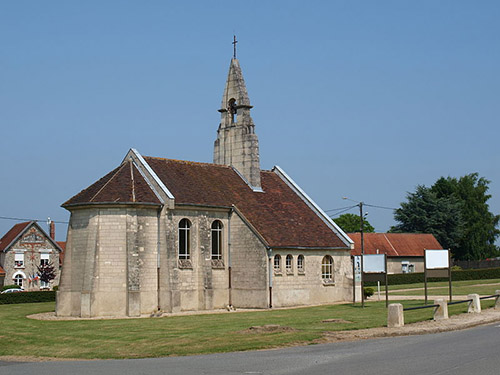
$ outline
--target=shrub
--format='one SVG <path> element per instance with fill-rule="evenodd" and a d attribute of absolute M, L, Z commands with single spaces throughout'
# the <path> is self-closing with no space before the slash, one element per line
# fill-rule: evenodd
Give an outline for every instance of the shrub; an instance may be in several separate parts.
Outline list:
<path fill-rule="evenodd" d="M 364 297 L 365 299 L 372 296 L 373 295 L 375 291 L 374 288 L 370 287 L 364 287 Z"/>
<path fill-rule="evenodd" d="M 57 285 L 52 288 L 54 292 L 57 292 L 58 290 L 58 285 Z"/>
<path fill-rule="evenodd" d="M 13 304 L 30 303 L 47 302 L 51 302 L 55 301 L 55 297 L 56 293 L 53 291 L 34 291 L 32 292 L 20 292 L 16 293 L 0 294 L 0 304 Z"/>

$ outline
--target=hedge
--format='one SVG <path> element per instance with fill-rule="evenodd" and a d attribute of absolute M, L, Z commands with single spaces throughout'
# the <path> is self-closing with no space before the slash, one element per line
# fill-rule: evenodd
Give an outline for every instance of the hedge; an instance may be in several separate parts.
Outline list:
<path fill-rule="evenodd" d="M 54 302 L 56 297 L 56 291 L 34 291 L 32 292 L 16 292 L 12 293 L 0 294 L 0 305 L 5 304 L 16 304 L 27 303 L 50 302 Z"/>
<path fill-rule="evenodd" d="M 500 279 L 500 268 L 489 268 L 485 269 L 472 269 L 452 271 L 452 281 L 474 280 L 489 279 Z M 408 273 L 404 274 L 392 274 L 388 275 L 388 284 L 390 285 L 411 284 L 424 282 L 424 273 Z M 447 281 L 447 278 L 432 278 L 428 281 Z M 368 286 L 377 284 L 373 282 L 367 282 L 364 284 Z"/>

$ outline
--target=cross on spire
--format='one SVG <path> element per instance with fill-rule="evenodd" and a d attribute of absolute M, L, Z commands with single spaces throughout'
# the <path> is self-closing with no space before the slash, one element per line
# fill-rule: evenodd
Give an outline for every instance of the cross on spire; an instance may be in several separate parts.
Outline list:
<path fill-rule="evenodd" d="M 232 41 L 233 47 L 233 58 L 236 59 L 236 45 L 238 42 L 235 35 L 233 35 L 233 43 Z"/>

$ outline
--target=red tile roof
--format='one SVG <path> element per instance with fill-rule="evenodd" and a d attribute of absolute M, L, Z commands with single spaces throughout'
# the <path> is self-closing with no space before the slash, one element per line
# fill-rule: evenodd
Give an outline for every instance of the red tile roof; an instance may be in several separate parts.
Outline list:
<path fill-rule="evenodd" d="M 150 157 L 144 157 L 146 161 L 174 196 L 176 204 L 190 204 L 229 207 L 234 204 L 238 209 L 263 237 L 271 247 L 347 247 L 342 241 L 306 204 L 276 173 L 269 171 L 261 171 L 261 181 L 264 192 L 254 192 L 231 167 L 206 163 L 199 163 Z"/>
<path fill-rule="evenodd" d="M 0 266 L 0 276 L 5 276 L 6 273 L 5 273 L 4 269 Z"/>
<path fill-rule="evenodd" d="M 66 242 L 64 241 L 57 241 L 58 246 L 63 250 L 59 253 L 59 266 L 62 266 L 64 262 L 64 259 L 66 247 Z"/>
<path fill-rule="evenodd" d="M 442 247 L 432 234 L 397 233 L 364 233 L 364 248 L 365 254 L 376 254 L 378 249 L 380 254 L 386 254 L 389 256 L 415 256 L 424 257 L 424 249 L 442 249 Z M 361 238 L 360 233 L 349 233 L 348 236 L 355 242 L 355 248 L 351 251 L 352 255 L 361 255 Z"/>
<path fill-rule="evenodd" d="M 159 200 L 135 166 L 132 162 L 126 162 L 121 165 L 93 184 L 79 193 L 63 204 L 63 207 L 85 203 L 147 203 L 160 204 Z"/>
<path fill-rule="evenodd" d="M 301 198 L 276 173 L 269 171 L 262 171 L 261 176 L 263 192 L 254 192 L 245 182 L 234 169 L 228 166 L 150 157 L 143 157 L 167 188 L 174 196 L 176 205 L 186 204 L 204 206 L 230 207 L 234 205 L 259 233 L 271 247 L 340 248 L 349 248 Z M 111 180 L 125 169 L 125 163 L 63 204 L 63 207 L 90 202 L 130 202 L 130 180 L 124 183 L 111 185 Z M 151 201 L 158 202 L 148 186 L 149 195 L 143 201 Z M 134 176 L 139 175 L 134 168 Z"/>
<path fill-rule="evenodd" d="M 0 240 L 0 251 L 4 251 L 17 237 L 26 227 L 30 225 L 34 221 L 29 221 L 27 222 L 19 223 L 13 226 Z"/>

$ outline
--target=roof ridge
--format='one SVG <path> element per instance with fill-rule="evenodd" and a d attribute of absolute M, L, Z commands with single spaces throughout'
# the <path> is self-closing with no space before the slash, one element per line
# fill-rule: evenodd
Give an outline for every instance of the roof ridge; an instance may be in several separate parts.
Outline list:
<path fill-rule="evenodd" d="M 122 164 L 116 171 L 110 179 L 90 198 L 92 199 L 89 199 L 89 202 L 92 202 L 103 189 L 114 179 L 123 168 L 125 165 L 125 163 L 122 163 Z"/>
<path fill-rule="evenodd" d="M 210 166 L 226 168 L 231 168 L 231 166 L 206 162 L 199 162 L 186 160 L 174 159 L 160 157 L 150 156 L 144 156 L 144 158 L 156 159 L 158 160 L 169 161 L 187 164 L 196 164 Z"/>
<path fill-rule="evenodd" d="M 396 254 L 398 257 L 399 255 L 398 251 L 394 248 L 394 247 L 386 235 L 388 233 L 382 233 L 384 237 L 387 241 Z"/>

